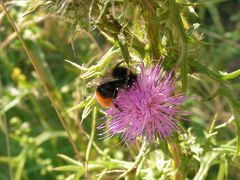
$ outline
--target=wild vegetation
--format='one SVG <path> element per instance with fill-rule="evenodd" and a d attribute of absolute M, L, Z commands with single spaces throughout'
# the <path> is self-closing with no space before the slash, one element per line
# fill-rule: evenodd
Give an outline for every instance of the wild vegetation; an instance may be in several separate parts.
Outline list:
<path fill-rule="evenodd" d="M 240 2 L 233 0 L 164 0 L 158 1 L 138 0 L 47 0 L 17 1 L 0 1 L 0 164 L 0 179 L 59 179 L 177 179 L 231 179 L 236 180 L 240 178 L 239 170 L 240 166 L 240 65 L 239 61 L 240 53 Z M 178 126 L 181 130 L 166 138 L 156 138 L 149 144 L 142 137 L 137 137 L 135 143 L 123 142 L 121 133 L 108 139 L 101 135 L 108 129 L 99 127 L 106 119 L 106 110 L 98 104 L 95 98 L 95 88 L 86 88 L 86 84 L 92 80 L 110 73 L 112 68 L 121 60 L 139 75 L 141 63 L 152 66 L 159 64 L 167 72 L 172 72 L 176 87 L 174 93 L 185 95 L 185 100 L 181 105 L 184 120 L 179 119 Z"/>

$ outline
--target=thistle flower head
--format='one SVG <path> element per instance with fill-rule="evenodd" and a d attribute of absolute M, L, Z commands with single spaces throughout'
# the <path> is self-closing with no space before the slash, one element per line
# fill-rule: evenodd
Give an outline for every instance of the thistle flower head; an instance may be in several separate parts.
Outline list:
<path fill-rule="evenodd" d="M 107 110 L 107 116 L 110 118 L 100 127 L 106 127 L 112 136 L 122 133 L 122 138 L 124 142 L 134 142 L 138 137 L 143 138 L 150 142 L 156 137 L 167 139 L 174 131 L 178 131 L 180 130 L 177 124 L 179 115 L 179 114 L 183 112 L 179 109 L 179 105 L 184 101 L 184 97 L 180 94 L 175 96 L 175 85 L 174 80 L 171 73 L 166 73 L 161 67 L 161 65 L 157 65 L 149 68 L 146 68 L 142 63 L 141 68 L 141 72 L 138 76 L 136 81 L 130 89 L 121 89 L 118 93 L 115 103 L 118 106 Z"/>

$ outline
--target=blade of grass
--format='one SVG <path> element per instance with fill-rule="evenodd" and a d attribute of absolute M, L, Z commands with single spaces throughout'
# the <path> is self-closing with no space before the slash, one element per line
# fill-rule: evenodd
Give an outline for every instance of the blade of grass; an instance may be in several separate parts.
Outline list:
<path fill-rule="evenodd" d="M 7 121 L 5 113 L 1 114 L 0 115 L 0 121 L 4 122 L 3 123 L 3 129 L 5 136 L 6 145 L 7 157 L 9 158 L 8 167 L 9 176 L 10 180 L 11 180 L 15 179 L 13 178 L 12 163 L 11 149 L 10 142 L 9 133 L 8 128 Z M 2 96 L 2 79 L 0 74 L 0 100 Z"/>
<path fill-rule="evenodd" d="M 209 12 L 216 27 L 219 33 L 222 34 L 225 32 L 223 24 L 222 24 L 219 12 L 215 4 L 211 3 L 207 3 L 205 4 Z"/>

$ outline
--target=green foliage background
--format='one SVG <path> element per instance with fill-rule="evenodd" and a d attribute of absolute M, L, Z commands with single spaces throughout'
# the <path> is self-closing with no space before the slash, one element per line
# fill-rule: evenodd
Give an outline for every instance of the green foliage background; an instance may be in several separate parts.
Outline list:
<path fill-rule="evenodd" d="M 5 1 L 5 5 L 20 30 L 20 34 L 24 39 L 28 49 L 32 54 L 41 78 L 34 68 L 8 18 L 2 6 L 0 10 L 0 132 L 0 179 L 115 179 L 125 172 L 128 179 L 169 179 L 173 178 L 196 179 L 239 179 L 240 126 L 240 84 L 239 80 L 240 68 L 240 0 L 235 0 L 217 1 L 219 0 L 186 1 L 182 0 L 150 1 L 121 0 L 117 1 L 95 1 L 83 0 L 79 1 L 36 0 L 32 1 Z M 176 68 L 176 77 L 179 82 L 179 91 L 183 91 L 189 97 L 183 108 L 192 113 L 188 116 L 189 122 L 183 122 L 184 132 L 175 138 L 174 143 L 177 144 L 179 165 L 174 166 L 172 161 L 177 162 L 170 144 L 164 141 L 158 142 L 141 156 L 141 142 L 123 147 L 120 142 L 120 138 L 116 137 L 106 141 L 99 138 L 98 134 L 103 132 L 94 128 L 102 122 L 100 118 L 104 116 L 104 111 L 96 103 L 93 97 L 94 90 L 85 88 L 86 82 L 95 77 L 107 73 L 119 59 L 126 59 L 132 66 L 144 59 L 145 63 L 154 60 L 164 60 L 164 68 L 169 69 Z M 49 91 L 48 95 L 41 83 L 44 82 Z M 61 126 L 60 115 L 66 127 Z M 72 146 L 71 141 L 77 149 L 77 155 Z M 59 115 L 54 111 L 59 109 Z M 69 59 L 72 63 L 64 61 Z M 52 96 L 52 102 L 48 99 Z M 135 164 L 138 168 L 134 169 Z"/>

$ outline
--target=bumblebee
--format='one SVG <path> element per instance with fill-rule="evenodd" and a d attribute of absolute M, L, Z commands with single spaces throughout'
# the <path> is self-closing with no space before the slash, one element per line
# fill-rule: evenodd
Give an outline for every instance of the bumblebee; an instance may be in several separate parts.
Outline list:
<path fill-rule="evenodd" d="M 123 66 L 120 66 L 121 63 L 118 63 L 113 69 L 110 77 L 106 77 L 95 79 L 86 85 L 88 88 L 91 87 L 97 87 L 96 90 L 96 98 L 98 102 L 102 107 L 109 108 L 114 106 L 118 108 L 118 106 L 114 103 L 113 98 L 114 100 L 117 96 L 118 92 L 120 89 L 129 89 L 137 79 L 137 75 L 135 74 L 129 69 Z"/>

